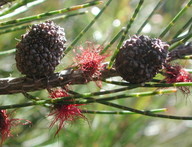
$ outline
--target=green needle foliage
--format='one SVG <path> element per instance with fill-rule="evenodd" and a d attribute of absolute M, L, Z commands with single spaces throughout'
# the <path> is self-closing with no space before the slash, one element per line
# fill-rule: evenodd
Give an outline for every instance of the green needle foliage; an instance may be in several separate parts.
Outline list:
<path fill-rule="evenodd" d="M 132 24 L 134 21 L 142 5 L 144 1 L 145 0 L 140 0 L 139 4 L 138 5 L 135 10 L 135 12 L 134 12 L 132 17 L 130 19 L 126 27 L 125 31 L 124 31 L 122 36 L 119 42 L 116 50 L 111 58 L 108 68 L 112 68 L 112 66 L 114 62 L 116 56 L 119 51 L 120 47 L 122 46 L 123 42 L 124 41 L 127 34 L 128 34 L 130 27 L 131 29 Z"/>
<path fill-rule="evenodd" d="M 182 145 L 178 144 L 178 146 L 191 146 L 191 127 L 192 113 L 190 105 L 192 80 L 191 69 L 192 49 L 190 45 L 192 35 L 191 31 L 192 27 L 191 8 L 192 0 L 186 0 L 182 1 L 176 0 L 161 0 L 157 1 L 149 0 L 128 0 L 117 1 L 113 0 L 70 1 L 24 0 L 4 0 L 0 2 L 0 33 L 1 37 L 0 42 L 0 93 L 1 97 L 0 116 L 0 145 L 19 147 L 32 146 L 110 146 L 114 147 L 123 146 L 137 146 L 141 147 L 160 146 L 171 147 L 178 143 L 177 140 L 182 140 Z M 65 35 L 67 40 L 61 62 L 52 75 L 43 77 L 27 77 L 19 72 L 16 67 L 15 59 L 16 47 L 22 36 L 32 25 L 41 23 L 48 20 L 53 22 L 64 28 Z M 179 72 L 166 71 L 164 67 L 151 81 L 144 83 L 134 84 L 123 80 L 116 71 L 114 65 L 116 57 L 124 41 L 133 35 L 146 35 L 152 38 L 159 38 L 170 45 L 169 49 L 169 55 L 175 51 L 176 60 L 172 61 L 166 61 L 171 65 L 185 68 L 178 68 Z M 171 76 L 180 75 L 174 82 L 167 82 L 166 76 L 171 74 Z M 87 60 L 94 60 L 98 61 L 98 66 L 93 63 L 87 63 Z M 93 75 L 88 70 L 97 69 Z M 23 126 L 23 124 L 31 122 L 31 125 Z M 47 56 L 42 53 L 40 57 Z M 86 63 L 84 68 L 82 63 Z M 54 138 L 54 135 L 60 136 Z"/>

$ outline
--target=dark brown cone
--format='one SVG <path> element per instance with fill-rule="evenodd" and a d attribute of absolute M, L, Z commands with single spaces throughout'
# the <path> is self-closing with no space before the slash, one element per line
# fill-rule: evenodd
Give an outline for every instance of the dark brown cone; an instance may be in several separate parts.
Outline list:
<path fill-rule="evenodd" d="M 152 79 L 163 67 L 166 62 L 168 52 L 167 48 L 168 49 L 169 45 L 162 41 L 158 39 L 152 39 L 147 36 L 138 36 L 134 35 L 134 36 L 124 42 L 124 45 L 121 47 L 119 52 L 116 58 L 115 65 L 115 67 L 117 71 L 123 79 L 131 83 L 143 83 L 152 80 Z"/>
<path fill-rule="evenodd" d="M 59 64 L 61 59 L 63 55 L 63 51 L 66 49 L 65 44 L 66 40 L 65 36 L 64 29 L 55 24 L 51 21 L 45 21 L 47 22 L 33 25 L 27 33 L 23 35 L 21 41 L 17 44 L 16 49 L 17 47 L 16 55 L 15 60 L 16 58 L 16 65 L 19 71 L 29 77 L 39 78 L 42 77 L 51 75 L 54 71 L 56 66 Z"/>

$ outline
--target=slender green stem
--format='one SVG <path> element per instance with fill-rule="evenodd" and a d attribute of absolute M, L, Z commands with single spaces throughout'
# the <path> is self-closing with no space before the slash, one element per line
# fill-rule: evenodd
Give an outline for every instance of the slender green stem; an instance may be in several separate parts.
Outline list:
<path fill-rule="evenodd" d="M 22 25 L 24 26 L 12 27 L 7 29 L 3 29 L 5 30 L 0 31 L 0 35 L 12 32 L 22 30 L 27 28 L 31 25 Z"/>
<path fill-rule="evenodd" d="M 132 108 L 120 105 L 113 103 L 111 103 L 111 106 L 125 110 L 133 112 L 139 114 L 152 117 L 163 118 L 168 119 L 183 120 L 192 120 L 192 117 L 190 116 L 178 116 L 168 115 L 158 114 L 154 114 L 148 111 L 145 111 Z"/>
<path fill-rule="evenodd" d="M 136 34 L 137 35 L 139 35 L 140 34 L 142 30 L 148 22 L 151 17 L 152 17 L 156 10 L 157 12 L 158 8 L 162 5 L 162 1 L 164 0 L 159 0 L 158 4 L 156 5 L 150 14 L 141 26 L 138 30 Z"/>
<path fill-rule="evenodd" d="M 98 103 L 108 106 L 113 107 L 113 103 L 106 101 L 102 101 L 104 102 L 98 102 Z M 94 100 L 95 102 L 96 99 L 90 96 L 95 96 L 95 94 L 93 93 L 88 95 L 91 97 L 83 96 L 85 98 L 83 99 Z M 71 94 L 80 96 L 81 98 L 81 96 L 85 94 L 80 94 L 76 92 L 69 90 L 68 92 Z M 116 91 L 119 92 L 121 91 Z M 105 90 L 105 92 L 106 92 L 106 91 Z"/>
<path fill-rule="evenodd" d="M 188 56 L 181 57 L 181 59 L 192 59 L 192 55 L 186 55 Z"/>
<path fill-rule="evenodd" d="M 0 12 L 0 17 L 4 15 L 8 14 L 19 8 L 32 2 L 36 0 L 23 0 L 19 2 L 14 4 L 10 7 L 8 8 L 10 9 L 7 9 L 1 13 Z M 42 1 L 38 1 L 34 4 L 36 5 L 45 1 L 46 0 L 40 0 Z M 28 6 L 30 5 L 26 6 L 25 8 L 30 9 L 28 8 L 35 5 Z M 19 13 L 23 12 L 24 11 L 20 11 Z"/>
<path fill-rule="evenodd" d="M 115 36 L 106 47 L 102 50 L 100 54 L 102 55 L 103 54 L 109 49 L 112 45 L 122 34 L 125 30 L 127 28 L 123 27 Z"/>
<path fill-rule="evenodd" d="M 49 18 L 50 16 L 54 16 L 60 14 L 61 14 L 72 11 L 88 7 L 100 4 L 103 2 L 101 1 L 94 1 L 80 5 L 78 5 L 67 8 L 59 10 L 51 11 L 49 12 L 36 15 L 22 18 L 17 19 L 4 22 L 0 23 L 0 29 L 4 29 L 9 27 L 16 26 L 22 24 L 27 23 L 38 20 L 44 18 Z"/>
<path fill-rule="evenodd" d="M 99 102 L 115 100 L 120 99 L 134 97 L 141 97 L 153 95 L 159 94 L 163 94 L 172 93 L 178 91 L 175 89 L 170 89 L 166 90 L 160 90 L 152 91 L 137 93 L 123 94 L 115 96 L 102 98 L 93 100 L 87 100 L 87 102 L 85 103 Z"/>
<path fill-rule="evenodd" d="M 187 38 L 185 37 L 189 37 L 190 40 L 190 37 L 192 33 L 192 32 L 188 32 L 188 33 L 182 36 L 175 38 L 168 42 L 170 45 L 174 43 L 179 42 L 181 40 Z"/>
<path fill-rule="evenodd" d="M 163 89 L 165 90 L 160 90 L 152 91 L 137 93 L 123 94 L 115 96 L 108 97 L 102 98 L 94 98 L 96 99 L 90 98 L 89 100 L 88 96 L 86 99 L 80 99 L 72 101 L 68 101 L 69 98 L 72 99 L 76 97 L 66 97 L 54 99 L 43 100 L 39 100 L 31 102 L 20 104 L 16 104 L 10 105 L 0 106 L 0 110 L 4 109 L 8 109 L 19 108 L 31 106 L 36 105 L 54 104 L 58 103 L 67 104 L 84 104 L 97 103 L 109 101 L 120 99 L 126 98 L 137 97 L 142 97 L 154 95 L 161 94 L 165 94 L 172 93 L 178 91 L 175 89 Z M 76 98 L 80 96 L 78 94 L 78 96 Z"/>
<path fill-rule="evenodd" d="M 120 109 L 129 111 L 134 113 L 143 115 L 148 116 L 162 118 L 170 119 L 183 120 L 192 120 L 192 117 L 184 116 L 176 116 L 168 115 L 158 114 L 154 114 L 147 110 L 139 110 L 125 106 L 120 105 L 110 102 L 105 101 L 103 102 L 99 102 L 102 104 L 110 106 L 115 108 L 119 108 Z M 91 99 L 93 99 L 92 97 Z"/>
<path fill-rule="evenodd" d="M 73 49 L 73 47 L 81 38 L 89 29 L 96 21 L 101 15 L 108 6 L 112 1 L 113 0 L 108 0 L 108 1 L 105 5 L 101 10 L 98 15 L 96 15 L 92 21 L 82 30 L 72 42 L 67 48 L 65 51 L 65 55 L 66 54 L 72 49 Z"/>
<path fill-rule="evenodd" d="M 189 28 L 189 31 L 187 32 L 192 32 L 192 24 Z"/>
<path fill-rule="evenodd" d="M 113 65 L 115 59 L 118 53 L 120 48 L 122 45 L 125 38 L 129 31 L 129 30 L 131 27 L 138 13 L 139 12 L 142 5 L 144 1 L 145 0 L 140 0 L 131 18 L 127 24 L 125 31 L 124 31 L 119 43 L 118 44 L 116 50 L 115 49 L 114 53 L 111 58 L 108 66 L 108 69 L 111 69 Z"/>
<path fill-rule="evenodd" d="M 120 105 L 110 102 L 105 101 L 103 102 L 99 102 L 102 104 L 107 105 L 112 107 L 117 108 L 124 110 L 127 110 L 134 113 L 148 116 L 155 117 L 170 119 L 183 120 L 191 120 L 192 118 L 192 117 L 184 116 L 174 116 L 170 115 L 156 114 L 152 114 L 150 111 L 146 110 L 139 110 L 132 108 Z M 90 99 L 94 100 L 92 99 L 96 100 L 93 98 L 87 98 L 85 99 Z"/>
<path fill-rule="evenodd" d="M 187 23 L 179 30 L 178 31 L 173 38 L 174 39 L 178 37 L 189 25 L 192 25 L 192 16 Z"/>
<path fill-rule="evenodd" d="M 173 49 L 182 44 L 183 44 L 192 37 L 192 33 L 190 33 L 190 35 L 179 41 L 173 45 L 169 48 L 169 51 L 173 50 Z"/>
<path fill-rule="evenodd" d="M 104 81 L 107 83 L 123 86 L 128 86 L 128 88 L 135 87 L 175 87 L 188 86 L 192 86 L 192 82 L 184 82 L 170 83 L 147 83 L 143 85 L 141 84 L 132 84 L 124 82 L 112 81 L 106 81 L 108 80 Z"/>
<path fill-rule="evenodd" d="M 124 111 L 125 107 L 117 104 L 115 104 L 111 102 L 105 101 L 101 101 L 103 102 L 98 102 L 98 103 L 108 106 L 116 108 L 123 109 Z M 81 96 L 82 95 L 78 93 L 73 91 L 69 91 L 70 93 Z M 83 98 L 88 100 L 92 100 L 96 101 L 96 99 L 92 97 L 87 97 L 89 98 Z M 161 110 L 159 109 L 157 109 L 154 111 L 153 112 L 162 112 L 162 108 Z M 104 111 L 97 111 L 96 112 L 99 112 L 96 114 L 100 113 L 98 114 L 107 114 L 102 112 Z M 108 111 L 108 114 L 115 114 L 112 112 L 117 112 L 115 111 Z M 127 111 L 126 114 L 130 113 L 134 114 L 138 114 L 134 112 Z M 146 112 L 148 112 L 148 109 L 147 111 L 145 111 L 143 109 L 144 114 Z M 94 111 L 92 111 L 94 114 L 95 112 L 96 111 Z M 151 111 L 149 110 L 151 112 L 153 111 L 151 109 Z M 163 110 L 166 111 L 166 109 Z M 87 112 L 85 109 L 86 113 L 87 113 Z M 90 112 L 91 114 L 91 111 L 88 112 Z M 106 112 L 105 110 L 104 112 Z"/>
<path fill-rule="evenodd" d="M 11 49 L 6 51 L 2 51 L 1 50 L 0 55 L 5 55 L 15 53 L 16 49 Z"/>
<path fill-rule="evenodd" d="M 35 97 L 25 92 L 22 93 L 27 99 L 32 100 L 36 100 L 34 101 L 39 100 L 41 99 L 37 97 Z"/>
<path fill-rule="evenodd" d="M 25 25 L 12 28 L 7 29 L 0 31 L 0 35 L 7 33 L 14 32 L 15 31 L 22 30 L 27 28 L 31 25 L 33 25 L 31 24 L 29 25 Z M 46 20 L 51 20 L 62 19 L 66 19 L 73 16 L 82 15 L 87 13 L 87 11 L 83 12 L 77 13 L 67 15 L 63 15 L 51 18 L 49 18 Z M 40 19 L 42 20 L 46 19 L 45 18 Z"/>
<path fill-rule="evenodd" d="M 95 114 L 114 114 L 121 115 L 126 114 L 124 115 L 133 114 L 137 114 L 137 113 L 129 111 L 101 111 L 93 110 L 95 111 L 91 110 L 81 110 L 82 113 Z M 154 113 L 164 112 L 168 110 L 165 108 L 161 108 L 160 109 L 156 109 L 148 110 L 147 109 L 147 112 Z M 140 110 L 144 112 L 145 112 L 146 110 Z"/>
<path fill-rule="evenodd" d="M 84 94 L 77 93 L 73 91 L 69 90 L 68 92 L 72 93 L 70 94 L 75 94 L 75 96 L 78 95 L 78 97 L 84 98 L 94 96 L 98 96 L 102 95 L 111 94 L 119 92 L 124 92 L 122 91 L 130 90 L 130 88 L 128 87 L 122 87 L 124 88 L 120 88 L 111 90 L 107 90 L 98 92 L 88 93 L 82 93 Z"/>
<path fill-rule="evenodd" d="M 170 22 L 165 28 L 161 34 L 160 33 L 159 38 L 163 38 L 170 29 L 181 16 L 185 13 L 188 8 L 190 8 L 191 4 L 192 4 L 192 0 L 190 0 L 183 9 L 181 9 L 178 13 Z"/>

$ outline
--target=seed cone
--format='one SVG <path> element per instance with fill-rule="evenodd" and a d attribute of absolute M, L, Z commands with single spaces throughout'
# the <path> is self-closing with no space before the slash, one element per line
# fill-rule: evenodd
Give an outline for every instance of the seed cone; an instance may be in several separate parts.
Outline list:
<path fill-rule="evenodd" d="M 162 41 L 158 39 L 152 39 L 147 36 L 138 36 L 134 35 L 134 36 L 124 42 L 124 44 L 120 49 L 119 53 L 117 55 L 115 63 L 115 67 L 117 71 L 123 79 L 131 83 L 143 83 L 151 80 L 163 67 L 166 62 L 166 59 L 168 54 L 168 50 L 169 45 Z"/>
<path fill-rule="evenodd" d="M 45 21 L 47 22 L 33 25 L 27 33 L 23 35 L 21 41 L 17 44 L 16 57 L 15 56 L 16 61 L 16 65 L 19 71 L 29 77 L 33 77 L 38 78 L 51 75 L 54 71 L 56 66 L 59 64 L 61 59 L 63 55 L 63 51 L 66 49 L 65 44 L 66 40 L 65 36 L 64 29 L 50 21 Z"/>

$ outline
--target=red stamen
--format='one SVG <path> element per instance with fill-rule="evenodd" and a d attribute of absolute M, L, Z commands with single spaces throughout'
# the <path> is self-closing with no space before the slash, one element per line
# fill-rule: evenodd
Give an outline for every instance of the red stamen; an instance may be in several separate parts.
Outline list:
<path fill-rule="evenodd" d="M 14 126 L 16 126 L 20 124 L 25 125 L 30 124 L 28 123 L 32 123 L 30 121 L 26 120 L 25 119 L 26 123 L 21 123 L 21 120 L 23 119 L 10 119 L 8 115 L 6 114 L 6 110 L 0 110 L 0 130 L 1 140 L 0 145 L 2 145 L 5 140 L 9 137 L 13 136 L 11 133 L 11 128 Z"/>
<path fill-rule="evenodd" d="M 86 119 L 85 118 L 85 117 L 81 112 L 81 110 L 76 107 L 81 105 L 79 104 L 66 104 L 68 105 L 60 104 L 55 104 L 49 115 L 54 117 L 53 120 L 50 125 L 51 129 L 57 122 L 58 124 L 58 128 L 55 134 L 56 136 L 62 128 L 63 128 L 66 123 L 67 122 L 71 122 L 76 120 L 80 118 Z M 58 89 L 60 90 L 56 90 L 51 93 L 50 94 L 51 98 L 55 99 L 56 98 L 69 96 L 64 90 Z"/>
<path fill-rule="evenodd" d="M 164 68 L 166 68 L 165 75 L 166 78 L 164 79 L 166 82 L 167 83 L 185 82 L 192 82 L 192 78 L 189 72 L 188 72 L 180 66 L 179 65 L 171 66 L 173 65 L 168 65 Z M 189 88 L 187 87 L 179 87 L 180 90 L 186 94 L 189 94 L 190 92 Z"/>
<path fill-rule="evenodd" d="M 93 44 L 94 43 L 87 43 L 87 48 L 83 49 L 84 48 L 80 48 L 81 52 L 79 55 L 78 53 L 75 59 L 76 59 L 77 65 L 84 73 L 85 77 L 99 77 L 101 74 L 101 70 L 103 70 L 104 66 L 103 67 L 102 63 L 107 56 L 103 55 L 100 55 L 100 51 L 102 50 L 102 46 L 100 46 L 96 48 Z"/>

